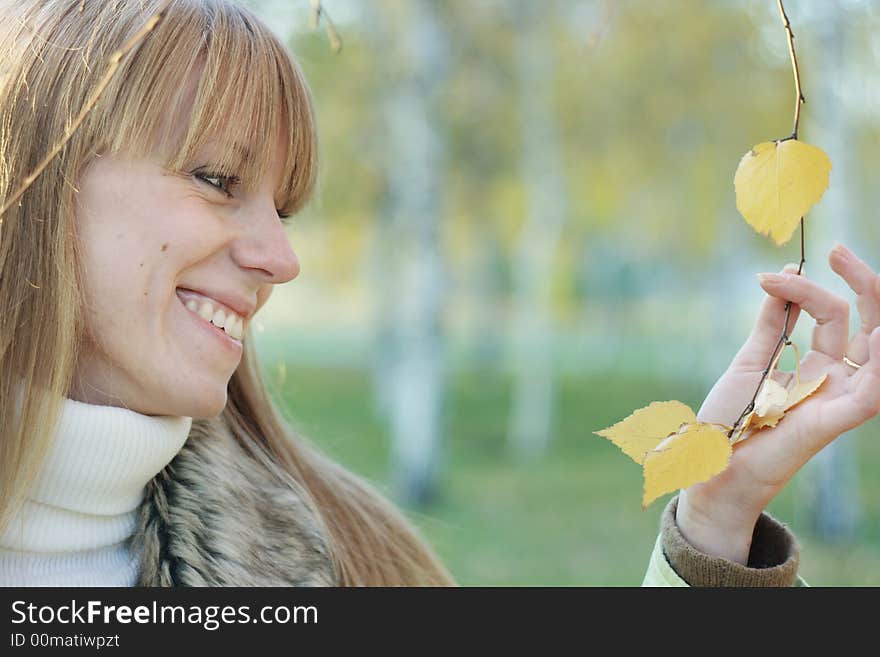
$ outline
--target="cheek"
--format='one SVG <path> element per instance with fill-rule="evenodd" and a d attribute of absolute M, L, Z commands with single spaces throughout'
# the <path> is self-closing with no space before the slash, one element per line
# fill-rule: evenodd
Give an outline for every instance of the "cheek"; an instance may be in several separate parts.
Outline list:
<path fill-rule="evenodd" d="M 137 230 L 137 226 L 120 221 L 113 224 L 93 225 L 87 233 L 82 250 L 84 269 L 83 276 L 84 290 L 87 301 L 86 316 L 90 334 L 114 351 L 125 346 L 125 342 L 140 343 L 138 336 L 143 334 L 167 308 L 167 289 L 171 283 L 168 279 L 172 274 L 166 254 L 171 250 L 162 251 L 162 243 L 157 243 L 156 237 Z"/>
<path fill-rule="evenodd" d="M 138 264 L 136 259 L 133 270 L 131 263 L 117 257 L 112 253 L 95 253 L 95 262 L 85 275 L 84 290 L 87 301 L 85 316 L 90 335 L 96 340 L 108 345 L 137 335 L 140 316 L 149 312 L 149 304 L 145 303 L 149 297 L 149 290 L 145 289 L 143 281 L 137 277 Z"/>
<path fill-rule="evenodd" d="M 142 236 L 135 236 L 131 231 L 114 230 L 103 233 L 93 233 L 83 247 L 85 290 L 90 300 L 97 304 L 106 305 L 115 303 L 126 305 L 132 301 L 138 302 L 144 291 L 144 280 L 150 265 L 145 241 Z"/>

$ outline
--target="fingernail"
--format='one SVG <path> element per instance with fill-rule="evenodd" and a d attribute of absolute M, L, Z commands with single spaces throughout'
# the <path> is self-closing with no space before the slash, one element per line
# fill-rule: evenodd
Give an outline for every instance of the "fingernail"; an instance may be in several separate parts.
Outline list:
<path fill-rule="evenodd" d="M 795 263 L 789 263 L 783 268 L 781 273 L 797 274 L 799 267 L 799 265 Z M 805 267 L 801 267 L 801 274 L 803 275 L 805 271 Z"/>
<path fill-rule="evenodd" d="M 839 242 L 836 242 L 832 250 L 842 257 L 846 259 L 852 258 L 853 254 L 846 246 Z"/>
<path fill-rule="evenodd" d="M 761 284 L 769 283 L 772 284 L 777 283 L 781 283 L 786 280 L 786 276 L 782 274 L 768 273 L 758 273 L 756 275 L 758 279 Z"/>

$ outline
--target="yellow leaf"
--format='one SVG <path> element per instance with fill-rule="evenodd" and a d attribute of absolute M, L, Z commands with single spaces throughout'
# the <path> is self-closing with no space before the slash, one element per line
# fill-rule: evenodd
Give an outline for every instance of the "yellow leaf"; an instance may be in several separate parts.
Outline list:
<path fill-rule="evenodd" d="M 766 427 L 775 427 L 778 423 L 778 421 L 784 417 L 785 411 L 781 409 L 775 409 L 764 415 L 758 415 L 756 412 L 752 417 L 750 427 L 754 429 L 760 429 Z"/>
<path fill-rule="evenodd" d="M 726 432 L 702 423 L 686 427 L 684 431 L 671 437 L 647 455 L 644 461 L 644 489 L 642 505 L 643 509 L 663 494 L 706 481 L 726 468 L 732 451 Z"/>
<path fill-rule="evenodd" d="M 696 415 L 687 405 L 675 400 L 663 402 L 652 402 L 649 406 L 636 410 L 628 417 L 610 427 L 594 433 L 610 440 L 638 464 L 643 464 L 646 453 L 654 449 L 669 435 L 679 430 L 682 424 L 696 422 Z"/>
<path fill-rule="evenodd" d="M 788 397 L 788 390 L 772 378 L 767 378 L 764 383 L 755 400 L 755 413 L 759 416 L 765 416 L 771 413 L 780 411 L 784 411 L 785 404 Z"/>
<path fill-rule="evenodd" d="M 788 390 L 772 378 L 768 378 L 764 382 L 755 400 L 754 410 L 749 416 L 746 422 L 746 426 L 758 429 L 768 426 L 773 428 L 784 415 L 786 401 L 788 397 Z"/>
<path fill-rule="evenodd" d="M 824 375 L 818 379 L 810 381 L 798 383 L 790 387 L 786 404 L 785 411 L 787 411 L 809 396 L 818 389 L 827 378 L 827 374 Z"/>
<path fill-rule="evenodd" d="M 769 235 L 778 246 L 788 242 L 802 218 L 812 206 L 820 200 L 828 186 L 831 167 L 830 159 L 821 148 L 793 139 L 783 141 L 759 143 L 742 157 L 734 177 L 737 209 L 749 224 L 760 234 Z"/>
<path fill-rule="evenodd" d="M 805 399 L 818 389 L 827 378 L 827 373 L 821 377 L 812 381 L 798 382 L 794 376 L 785 389 L 779 383 L 768 378 L 765 382 L 756 398 L 755 407 L 744 423 L 744 428 L 760 429 L 766 427 L 775 427 L 784 416 L 786 412 Z"/>

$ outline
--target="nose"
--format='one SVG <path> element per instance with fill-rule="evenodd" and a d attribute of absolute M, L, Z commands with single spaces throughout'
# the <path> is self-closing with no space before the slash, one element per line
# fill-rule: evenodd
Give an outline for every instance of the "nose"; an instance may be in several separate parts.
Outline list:
<path fill-rule="evenodd" d="M 300 263 L 274 207 L 274 203 L 268 208 L 264 207 L 257 212 L 252 212 L 250 220 L 242 223 L 243 231 L 233 248 L 233 257 L 240 266 L 261 272 L 262 283 L 281 284 L 294 279 L 300 273 Z"/>

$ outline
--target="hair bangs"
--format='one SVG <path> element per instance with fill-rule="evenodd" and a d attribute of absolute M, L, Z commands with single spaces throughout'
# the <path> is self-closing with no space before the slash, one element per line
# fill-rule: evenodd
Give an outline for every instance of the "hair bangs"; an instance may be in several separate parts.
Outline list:
<path fill-rule="evenodd" d="M 113 150 L 145 155 L 161 150 L 170 169 L 180 171 L 193 164 L 200 153 L 211 153 L 210 164 L 215 173 L 237 177 L 246 190 L 256 188 L 266 176 L 278 148 L 282 148 L 282 174 L 274 191 L 277 208 L 284 214 L 297 212 L 310 197 L 317 175 L 317 135 L 310 94 L 304 76 L 277 37 L 246 9 L 226 0 L 190 1 L 178 0 L 169 6 L 167 19 L 157 26 L 155 39 L 147 39 L 128 70 L 119 77 L 114 116 L 108 115 L 101 131 L 112 136 L 107 144 Z M 184 97 L 185 82 L 195 75 L 199 75 L 193 98 Z M 168 119 L 183 115 L 186 124 L 183 130 Z"/>
<path fill-rule="evenodd" d="M 203 68 L 193 103 L 186 135 L 173 159 L 173 166 L 178 168 L 191 161 L 211 143 L 212 165 L 218 173 L 237 177 L 246 190 L 256 188 L 266 176 L 277 150 L 281 147 L 282 173 L 275 190 L 276 205 L 283 214 L 297 212 L 309 198 L 316 176 L 316 131 L 310 96 L 304 78 L 278 39 L 245 10 L 235 5 L 222 3 L 225 10 L 211 15 L 203 55 Z"/>

